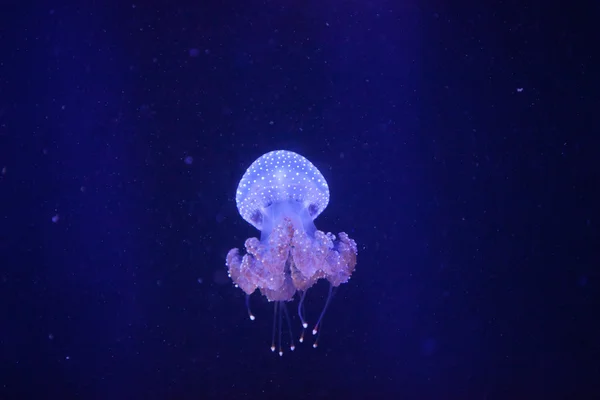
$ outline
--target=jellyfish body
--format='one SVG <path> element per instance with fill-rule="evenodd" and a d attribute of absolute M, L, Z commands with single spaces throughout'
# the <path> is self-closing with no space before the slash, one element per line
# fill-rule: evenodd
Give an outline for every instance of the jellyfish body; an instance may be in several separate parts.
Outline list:
<path fill-rule="evenodd" d="M 326 207 L 329 201 L 329 188 L 323 176 L 311 162 L 297 153 L 280 150 L 265 154 L 252 163 L 241 179 L 236 194 L 236 201 L 240 216 L 261 231 L 261 238 L 248 238 L 245 243 L 246 254 L 242 256 L 236 247 L 229 251 L 226 259 L 230 277 L 248 296 L 258 289 L 270 301 L 282 302 L 292 300 L 297 291 L 304 293 L 320 279 L 327 279 L 333 288 L 348 281 L 356 265 L 357 249 L 356 243 L 343 232 L 336 237 L 331 233 L 325 233 L 316 228 L 313 221 Z M 304 326 L 304 318 L 300 315 Z"/>

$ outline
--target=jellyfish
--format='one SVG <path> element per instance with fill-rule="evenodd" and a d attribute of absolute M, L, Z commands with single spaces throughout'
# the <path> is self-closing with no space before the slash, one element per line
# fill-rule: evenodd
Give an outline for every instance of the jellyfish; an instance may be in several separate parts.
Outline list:
<path fill-rule="evenodd" d="M 304 157 L 291 151 L 280 150 L 266 153 L 253 162 L 242 177 L 236 192 L 236 204 L 241 217 L 260 231 L 260 239 L 253 237 L 245 240 L 245 253 L 243 257 L 238 248 L 230 249 L 226 258 L 228 273 L 234 284 L 246 293 L 246 302 L 249 318 L 254 320 L 249 303 L 249 296 L 257 290 L 270 301 L 274 303 L 273 326 L 271 351 L 276 351 L 276 335 L 279 356 L 283 355 L 282 338 L 283 321 L 287 324 L 290 341 L 290 351 L 295 349 L 290 320 L 286 303 L 294 300 L 295 296 L 299 297 L 298 314 L 302 327 L 300 342 L 304 341 L 304 334 L 308 324 L 304 312 L 304 299 L 308 289 L 321 279 L 329 281 L 329 292 L 324 306 L 312 332 L 316 337 L 312 347 L 317 347 L 321 329 L 322 321 L 335 289 L 350 279 L 357 262 L 357 243 L 342 231 L 338 236 L 318 230 L 313 222 L 325 209 L 329 201 L 329 186 L 320 171 Z"/>

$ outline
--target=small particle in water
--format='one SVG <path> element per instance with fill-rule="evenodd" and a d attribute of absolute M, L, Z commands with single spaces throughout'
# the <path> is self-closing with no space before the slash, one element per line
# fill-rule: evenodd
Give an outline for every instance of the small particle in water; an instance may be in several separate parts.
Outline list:
<path fill-rule="evenodd" d="M 57 214 L 53 216 L 51 220 L 52 220 L 53 223 L 57 223 L 58 222 L 60 218 L 58 214 Z"/>
<path fill-rule="evenodd" d="M 54 338 L 54 336 L 51 332 L 48 336 L 49 341 L 50 340 L 53 340 Z"/>
<path fill-rule="evenodd" d="M 86 189 L 85 186 L 81 186 L 80 189 L 81 192 L 85 192 Z"/>
<path fill-rule="evenodd" d="M 270 121 L 269 123 L 270 125 L 274 125 L 274 121 Z"/>
<path fill-rule="evenodd" d="M 66 356 L 65 358 L 66 360 L 70 360 L 70 356 Z"/>
<path fill-rule="evenodd" d="M 202 284 L 203 282 L 202 278 L 198 278 L 197 281 L 199 284 Z"/>
<path fill-rule="evenodd" d="M 521 87 L 522 88 L 518 88 L 515 90 L 519 93 L 523 92 L 524 89 Z"/>
<path fill-rule="evenodd" d="M 200 53 L 198 48 L 191 48 L 189 51 L 190 58 L 191 57 L 198 57 Z"/>
<path fill-rule="evenodd" d="M 2 171 L 2 175 L 5 175 L 7 171 L 7 168 L 5 167 L 3 167 L 1 173 Z"/>
<path fill-rule="evenodd" d="M 192 156 L 188 156 L 184 158 L 184 161 L 187 165 L 191 165 L 193 162 L 193 158 Z"/>

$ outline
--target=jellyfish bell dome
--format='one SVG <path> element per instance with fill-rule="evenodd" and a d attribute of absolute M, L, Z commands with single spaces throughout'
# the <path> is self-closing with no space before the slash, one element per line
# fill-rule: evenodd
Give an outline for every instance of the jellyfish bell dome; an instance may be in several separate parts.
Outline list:
<path fill-rule="evenodd" d="M 312 227 L 309 222 L 315 219 L 326 207 L 329 201 L 329 188 L 325 179 L 318 169 L 306 158 L 294 152 L 283 150 L 277 150 L 265 154 L 252 163 L 243 176 L 238 186 L 236 194 L 236 201 L 238 210 L 243 219 L 260 230 L 269 232 L 272 228 L 273 224 L 278 218 L 287 217 L 298 220 L 309 231 Z"/>

